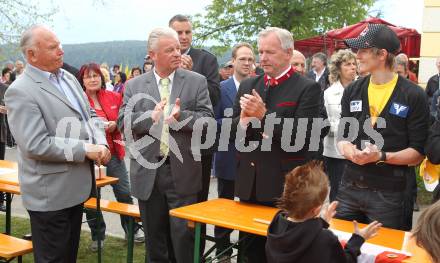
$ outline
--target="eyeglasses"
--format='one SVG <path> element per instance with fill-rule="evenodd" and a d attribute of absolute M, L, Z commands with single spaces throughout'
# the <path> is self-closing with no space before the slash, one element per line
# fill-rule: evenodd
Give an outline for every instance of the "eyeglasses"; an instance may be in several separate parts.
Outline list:
<path fill-rule="evenodd" d="M 101 76 L 99 75 L 88 75 L 86 76 L 87 75 L 83 76 L 83 79 L 87 80 L 96 79 L 101 79 Z"/>

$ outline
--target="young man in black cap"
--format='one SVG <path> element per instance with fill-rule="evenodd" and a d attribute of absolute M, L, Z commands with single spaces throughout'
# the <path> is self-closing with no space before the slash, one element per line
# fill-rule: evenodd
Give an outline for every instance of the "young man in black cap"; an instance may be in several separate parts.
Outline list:
<path fill-rule="evenodd" d="M 356 38 L 344 40 L 350 48 L 357 50 L 357 58 L 361 70 L 370 72 L 372 74 L 359 79 L 346 88 L 341 103 L 342 109 L 338 147 L 341 153 L 349 161 L 343 175 L 337 198 L 339 202 L 336 217 L 343 219 L 367 223 L 377 220 L 387 227 L 398 229 L 406 229 L 404 216 L 411 212 L 405 211 L 405 189 L 407 178 L 413 165 L 420 163 L 424 156 L 424 146 L 428 131 L 429 121 L 429 113 L 426 95 L 420 87 L 393 72 L 394 57 L 400 48 L 400 42 L 396 34 L 387 26 L 379 24 L 369 24 L 367 28 Z"/>

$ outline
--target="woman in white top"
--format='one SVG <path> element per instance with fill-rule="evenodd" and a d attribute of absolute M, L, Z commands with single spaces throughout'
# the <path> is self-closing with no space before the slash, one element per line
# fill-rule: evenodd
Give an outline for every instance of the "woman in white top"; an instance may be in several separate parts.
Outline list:
<path fill-rule="evenodd" d="M 324 102 L 330 124 L 330 132 L 324 139 L 324 147 L 323 152 L 326 171 L 330 180 L 330 202 L 335 201 L 338 189 L 345 166 L 345 159 L 338 151 L 336 145 L 336 136 L 337 134 L 341 111 L 341 99 L 345 88 L 355 79 L 357 66 L 355 54 L 349 50 L 339 50 L 338 52 L 332 55 L 329 65 L 329 78 L 331 85 L 329 88 L 324 91 Z"/>

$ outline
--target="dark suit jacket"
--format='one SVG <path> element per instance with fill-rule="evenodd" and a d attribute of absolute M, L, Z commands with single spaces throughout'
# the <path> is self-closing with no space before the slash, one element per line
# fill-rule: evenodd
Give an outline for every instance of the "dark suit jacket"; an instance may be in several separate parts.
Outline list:
<path fill-rule="evenodd" d="M 236 165 L 237 153 L 233 142 L 228 142 L 222 141 L 220 145 L 227 145 L 227 149 L 221 149 L 215 153 L 215 174 L 217 177 L 229 180 L 235 180 L 235 176 L 237 167 Z M 221 126 L 223 118 L 225 118 L 224 111 L 229 108 L 232 109 L 237 92 L 237 89 L 233 78 L 232 77 L 220 83 L 220 92 L 221 96 L 219 102 L 214 109 L 215 115 L 216 120 L 218 125 L 217 132 L 221 132 Z"/>
<path fill-rule="evenodd" d="M 206 77 L 208 85 L 209 95 L 212 105 L 216 106 L 220 98 L 219 79 L 218 69 L 218 65 L 216 57 L 207 51 L 202 49 L 198 49 L 191 47 L 188 54 L 191 58 L 193 62 L 193 66 L 192 71 L 196 72 Z"/>
<path fill-rule="evenodd" d="M 328 67 L 326 67 L 324 72 L 319 79 L 318 82 L 320 86 L 322 91 L 323 91 L 329 87 L 330 86 L 329 77 L 329 72 Z M 307 77 L 315 81 L 316 77 L 316 75 L 313 70 L 312 70 L 307 73 Z"/>
<path fill-rule="evenodd" d="M 430 100 L 428 101 L 430 102 L 434 94 L 438 89 L 439 91 L 439 74 L 436 74 L 431 77 L 430 78 L 427 83 L 426 88 L 425 90 L 427 95 Z"/>
<path fill-rule="evenodd" d="M 309 131 L 305 137 L 305 146 L 296 152 L 291 148 L 299 143 L 295 142 L 298 125 L 298 118 L 319 118 L 321 99 L 321 90 L 318 84 L 294 72 L 290 78 L 278 86 L 265 89 L 264 76 L 258 76 L 244 80 L 241 84 L 234 103 L 233 121 L 232 128 L 242 129 L 239 120 L 241 110 L 239 100 L 244 94 L 250 94 L 254 88 L 263 98 L 267 96 L 266 104 L 267 112 L 260 127 L 264 127 L 268 114 L 275 113 L 277 118 L 281 119 L 281 123 L 276 125 L 273 130 L 273 135 L 267 134 L 272 140 L 270 151 L 261 149 L 262 136 L 263 128 L 247 127 L 245 142 L 253 141 L 259 144 L 255 150 L 248 152 L 241 152 L 239 156 L 235 192 L 236 196 L 243 200 L 253 199 L 252 193 L 255 188 L 255 198 L 261 202 L 273 202 L 282 195 L 285 174 L 294 168 L 307 162 L 313 154 L 308 150 L 308 142 L 310 138 L 311 121 L 309 119 L 308 125 L 302 124 L 301 127 Z M 292 125 L 283 129 L 286 118 L 295 118 L 289 121 Z M 315 138 L 315 144 L 319 145 L 319 138 Z M 240 151 L 242 147 L 237 143 L 237 150 Z M 236 143 L 242 138 L 235 138 Z M 234 136 L 237 131 L 232 131 Z M 270 95 L 264 95 L 269 91 Z M 287 132 L 291 132 L 290 137 Z"/>

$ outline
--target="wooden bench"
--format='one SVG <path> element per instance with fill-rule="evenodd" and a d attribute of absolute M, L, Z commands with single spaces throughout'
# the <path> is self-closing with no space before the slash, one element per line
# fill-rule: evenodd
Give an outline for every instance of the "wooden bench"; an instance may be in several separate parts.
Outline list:
<path fill-rule="evenodd" d="M 11 209 L 12 195 L 15 194 L 20 195 L 20 187 L 16 185 L 8 184 L 4 183 L 0 183 L 0 192 L 4 192 L 6 197 L 6 212 L 5 229 L 5 233 L 9 235 L 11 232 Z"/>
<path fill-rule="evenodd" d="M 24 240 L 0 233 L 0 258 L 1 258 L 0 262 L 10 262 L 16 257 L 18 261 L 20 263 L 22 262 L 22 256 L 26 254 L 31 253 L 33 249 L 31 241 Z"/>
<path fill-rule="evenodd" d="M 129 217 L 127 239 L 128 242 L 127 247 L 127 263 L 132 263 L 133 261 L 134 234 L 134 225 L 135 221 L 140 221 L 140 213 L 138 205 L 122 203 L 115 201 L 100 199 L 100 210 L 102 211 L 114 213 L 122 215 Z M 84 203 L 84 207 L 90 209 L 97 210 L 97 202 L 96 198 L 91 198 Z"/>

